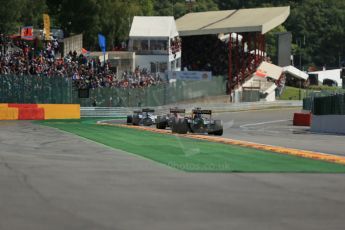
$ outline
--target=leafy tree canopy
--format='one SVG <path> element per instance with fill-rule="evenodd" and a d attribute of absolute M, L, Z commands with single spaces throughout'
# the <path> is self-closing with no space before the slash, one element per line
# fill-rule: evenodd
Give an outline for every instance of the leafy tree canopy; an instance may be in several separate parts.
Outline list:
<path fill-rule="evenodd" d="M 191 10 L 195 12 L 199 11 L 220 10 L 269 6 L 291 6 L 291 15 L 284 25 L 267 34 L 268 53 L 275 53 L 274 31 L 291 31 L 293 35 L 293 50 L 296 55 L 301 55 L 304 64 L 322 66 L 335 67 L 339 66 L 339 60 L 345 60 L 345 0 L 339 0 L 253 0 L 197 0 L 190 8 L 184 0 L 64 0 L 0 0 L 0 33 L 12 34 L 19 31 L 19 26 L 31 25 L 41 28 L 43 27 L 42 13 L 50 13 L 53 28 L 62 28 L 67 35 L 80 33 L 84 34 L 85 47 L 91 49 L 97 49 L 97 33 L 103 33 L 107 38 L 109 49 L 127 38 L 134 15 L 155 15 L 180 17 L 187 13 Z"/>

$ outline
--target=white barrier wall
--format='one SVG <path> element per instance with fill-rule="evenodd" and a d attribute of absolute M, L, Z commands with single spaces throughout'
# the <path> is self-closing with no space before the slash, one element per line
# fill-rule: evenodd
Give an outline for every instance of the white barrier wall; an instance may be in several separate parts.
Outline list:
<path fill-rule="evenodd" d="M 66 56 L 69 52 L 70 51 L 75 51 L 79 54 L 80 54 L 83 47 L 83 36 L 82 34 L 78 34 L 64 39 L 63 42 L 63 56 Z"/>
<path fill-rule="evenodd" d="M 339 134 L 345 134 L 345 115 L 322 115 L 318 116 L 316 115 L 312 115 L 312 119 L 311 130 L 313 132 L 334 133 Z"/>

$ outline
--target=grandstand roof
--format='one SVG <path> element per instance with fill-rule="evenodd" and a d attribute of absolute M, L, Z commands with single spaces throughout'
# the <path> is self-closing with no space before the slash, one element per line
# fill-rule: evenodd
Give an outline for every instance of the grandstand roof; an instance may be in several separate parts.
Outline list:
<path fill-rule="evenodd" d="M 258 8 L 234 10 L 218 11 L 212 11 L 187 14 L 180 18 L 176 22 L 180 36 L 204 35 L 211 34 L 228 33 L 233 32 L 237 33 L 244 32 L 260 32 L 264 34 L 285 22 L 290 13 L 290 7 L 271 7 L 267 8 Z"/>
<path fill-rule="evenodd" d="M 135 16 L 133 20 L 129 36 L 132 37 L 139 37 L 143 38 L 147 37 L 164 38 L 168 37 L 171 38 L 179 35 L 178 34 L 174 17 L 170 16 Z"/>
<path fill-rule="evenodd" d="M 308 79 L 308 74 L 300 70 L 295 67 L 290 65 L 291 66 L 287 66 L 283 68 L 283 72 L 288 73 L 299 79 L 306 80 Z"/>

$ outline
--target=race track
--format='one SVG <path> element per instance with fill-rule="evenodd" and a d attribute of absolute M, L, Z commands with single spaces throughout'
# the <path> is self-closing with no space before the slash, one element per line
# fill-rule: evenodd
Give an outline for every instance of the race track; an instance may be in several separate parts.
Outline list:
<path fill-rule="evenodd" d="M 324 153 L 345 156 L 345 136 L 343 135 L 328 134 L 314 133 L 310 132 L 309 127 L 300 127 L 292 125 L 293 114 L 296 112 L 300 112 L 300 109 L 292 108 L 283 108 L 279 109 L 273 109 L 220 113 L 213 115 L 213 119 L 219 119 L 223 121 L 224 131 L 223 137 L 238 140 L 283 147 Z M 125 124 L 126 120 L 105 120 L 106 123 L 117 124 Z M 156 129 L 153 125 L 152 128 Z"/>
<path fill-rule="evenodd" d="M 58 130 L 25 122 L 0 122 L 0 229 L 32 230 L 43 229 L 74 229 L 78 230 L 97 229 L 149 229 L 173 229 L 227 229 L 343 229 L 345 222 L 344 204 L 345 200 L 344 194 L 345 186 L 343 174 L 275 174 L 197 173 L 185 173 L 128 153 L 108 148 L 104 146 Z M 236 130 L 235 124 L 232 129 Z"/>
<path fill-rule="evenodd" d="M 274 109 L 270 110 L 250 111 L 241 112 L 223 113 L 215 115 L 215 119 L 221 119 L 224 123 L 224 137 L 258 143 L 304 150 L 340 155 L 345 155 L 345 143 L 344 145 L 345 136 L 341 135 L 336 135 L 313 133 L 309 132 L 309 127 L 297 127 L 292 125 L 293 113 L 301 111 L 298 109 Z"/>

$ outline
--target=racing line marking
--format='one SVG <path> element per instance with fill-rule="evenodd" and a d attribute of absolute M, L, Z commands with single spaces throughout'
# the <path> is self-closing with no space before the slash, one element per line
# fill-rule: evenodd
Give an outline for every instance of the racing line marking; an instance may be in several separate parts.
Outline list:
<path fill-rule="evenodd" d="M 276 121 L 271 121 L 256 123 L 241 125 L 240 128 L 245 128 L 253 126 L 257 126 L 267 124 L 279 123 L 288 121 L 292 121 L 290 120 L 274 120 Z"/>
<path fill-rule="evenodd" d="M 137 126 L 133 126 L 122 124 L 98 123 L 98 125 L 111 126 L 134 129 L 147 131 L 156 133 L 172 135 L 201 140 L 205 140 L 217 143 L 220 143 L 232 145 L 236 145 L 246 147 L 273 152 L 301 157 L 311 159 L 325 161 L 345 165 L 345 157 L 317 152 L 296 149 L 276 146 L 262 144 L 250 142 L 231 139 L 227 138 L 211 136 L 202 135 L 194 134 L 173 134 L 170 130 L 166 130 L 154 129 L 149 127 Z"/>

